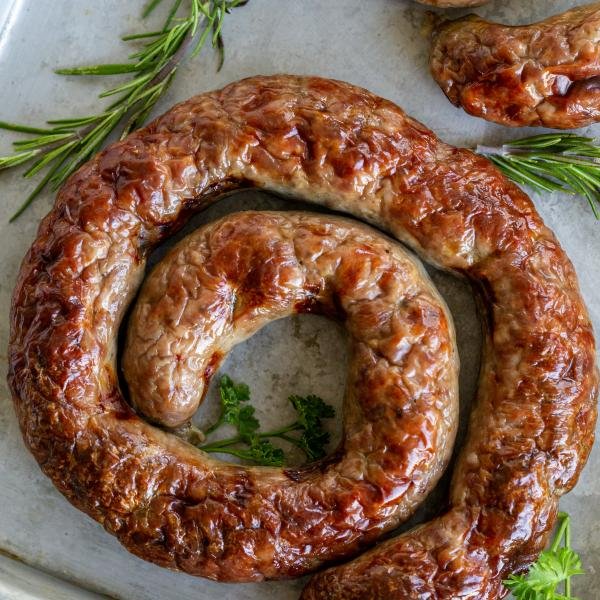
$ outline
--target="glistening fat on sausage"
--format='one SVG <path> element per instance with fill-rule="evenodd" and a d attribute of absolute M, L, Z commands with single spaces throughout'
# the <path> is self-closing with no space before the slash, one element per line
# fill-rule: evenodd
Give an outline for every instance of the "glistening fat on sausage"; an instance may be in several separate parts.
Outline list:
<path fill-rule="evenodd" d="M 466 275 L 478 285 L 487 308 L 488 335 L 477 404 L 453 480 L 449 510 L 444 515 L 312 580 L 305 591 L 304 598 L 497 598 L 505 594 L 501 578 L 528 565 L 539 553 L 554 522 L 558 498 L 574 485 L 591 449 L 596 413 L 597 377 L 593 334 L 571 263 L 526 196 L 481 156 L 448 146 L 390 102 L 349 84 L 317 78 L 275 76 L 250 78 L 180 104 L 148 126 L 105 150 L 84 166 L 64 186 L 23 263 L 12 303 L 9 380 L 25 441 L 44 470 L 71 502 L 103 524 L 131 551 L 158 564 L 191 572 L 210 564 L 201 574 L 218 578 L 223 566 L 236 564 L 261 578 L 259 566 L 274 545 L 280 553 L 282 573 L 290 575 L 299 558 L 284 536 L 289 520 L 278 497 L 258 511 L 249 499 L 268 496 L 268 476 L 256 478 L 250 468 L 219 466 L 219 480 L 210 460 L 175 437 L 145 423 L 129 409 L 116 383 L 115 349 L 117 329 L 127 303 L 138 287 L 147 253 L 192 212 L 200 210 L 224 191 L 250 185 L 316 202 L 374 223 L 409 244 L 430 262 Z M 306 498 L 317 508 L 321 498 Z"/>
<path fill-rule="evenodd" d="M 182 425 L 195 413 L 214 369 L 215 355 L 219 361 L 235 345 L 271 321 L 300 312 L 320 313 L 338 319 L 349 333 L 351 358 L 344 402 L 344 433 L 342 446 L 324 462 L 293 470 L 240 468 L 228 488 L 226 477 L 237 469 L 208 458 L 203 471 L 220 484 L 223 501 L 213 503 L 203 519 L 206 528 L 205 543 L 220 546 L 216 557 L 197 554 L 189 559 L 190 571 L 229 580 L 283 577 L 314 569 L 319 563 L 346 556 L 408 516 L 437 482 L 450 456 L 455 435 L 458 404 L 458 365 L 453 328 L 444 304 L 423 269 L 408 256 L 398 244 L 362 224 L 335 217 L 305 213 L 242 212 L 202 227 L 179 243 L 146 279 L 131 315 L 123 365 L 133 403 L 140 413 L 157 423 L 172 427 Z M 239 529 L 240 518 L 258 524 L 245 532 Z M 261 546 L 256 557 L 242 549 Z M 267 525 L 260 515 L 269 514 Z M 225 528 L 220 520 L 232 520 Z"/>
<path fill-rule="evenodd" d="M 434 31 L 430 56 L 430 68 L 433 76 L 451 102 L 473 115 L 508 126 L 541 126 L 563 129 L 579 128 L 600 121 L 600 47 L 597 42 L 600 31 L 600 2 L 578 7 L 534 24 L 522 26 L 508 26 L 487 21 L 474 15 L 451 21 L 442 21 Z"/>

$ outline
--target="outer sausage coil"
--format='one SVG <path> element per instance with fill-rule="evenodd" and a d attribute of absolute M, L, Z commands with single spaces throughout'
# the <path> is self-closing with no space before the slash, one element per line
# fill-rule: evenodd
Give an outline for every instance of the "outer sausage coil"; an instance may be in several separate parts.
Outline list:
<path fill-rule="evenodd" d="M 215 578 L 244 579 L 292 575 L 314 567 L 309 552 L 295 553 L 303 538 L 287 553 L 285 502 L 268 498 L 268 471 L 257 477 L 251 468 L 232 467 L 217 479 L 206 457 L 177 438 L 144 422 L 130 410 L 118 387 L 115 363 L 117 330 L 127 304 L 139 286 L 147 253 L 187 218 L 225 192 L 249 185 L 315 202 L 373 223 L 411 246 L 429 262 L 469 277 L 482 293 L 488 331 L 478 400 L 453 480 L 449 509 L 444 515 L 310 581 L 304 598 L 496 598 L 503 595 L 502 578 L 525 567 L 538 555 L 555 520 L 558 498 L 574 485 L 591 449 L 596 415 L 597 376 L 593 334 L 571 263 L 524 193 L 506 179 L 485 159 L 447 145 L 392 103 L 348 84 L 316 78 L 276 76 L 251 78 L 182 103 L 146 127 L 97 155 L 66 182 L 23 263 L 12 303 L 9 379 L 24 439 L 46 474 L 73 504 L 93 517 L 135 554 L 158 564 Z M 279 572 L 261 570 L 273 547 L 280 555 Z M 306 499 L 315 520 L 327 503 L 327 496 Z M 360 502 L 341 508 L 360 518 Z M 255 511 L 255 499 L 267 502 Z"/>

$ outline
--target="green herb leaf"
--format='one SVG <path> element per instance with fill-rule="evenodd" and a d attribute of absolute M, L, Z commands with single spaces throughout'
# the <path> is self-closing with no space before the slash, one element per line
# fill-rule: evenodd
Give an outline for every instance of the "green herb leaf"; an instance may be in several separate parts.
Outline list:
<path fill-rule="evenodd" d="M 487 157 L 508 177 L 517 183 L 543 192 L 561 191 L 582 196 L 586 198 L 596 219 L 600 219 L 600 148 L 596 139 L 571 133 L 549 133 L 529 137 L 507 143 L 499 147 L 478 146 L 476 152 Z"/>
<path fill-rule="evenodd" d="M 0 129 L 4 130 L 30 134 L 37 134 L 42 135 L 47 134 L 51 132 L 51 130 L 46 128 L 40 128 L 32 127 L 24 125 L 0 121 Z"/>
<path fill-rule="evenodd" d="M 270 441 L 256 437 L 251 439 L 249 450 L 245 451 L 245 456 L 241 457 L 264 466 L 282 466 L 284 463 L 284 454 L 283 450 L 274 446 Z"/>
<path fill-rule="evenodd" d="M 571 595 L 571 576 L 583 574 L 580 557 L 570 548 L 570 517 L 565 513 L 560 513 L 558 531 L 549 549 L 542 553 L 526 575 L 512 575 L 503 583 L 511 592 L 516 600 L 576 600 Z M 556 590 L 560 585 L 564 585 L 564 594 Z"/>
<path fill-rule="evenodd" d="M 242 402 L 246 402 L 250 400 L 250 394 L 249 387 L 243 383 L 235 384 L 228 375 L 221 377 L 220 386 L 220 394 L 226 420 L 231 423 L 235 422 Z"/>
<path fill-rule="evenodd" d="M 38 156 L 40 152 L 39 150 L 31 150 L 29 151 L 18 152 L 8 156 L 0 157 L 0 170 L 3 169 L 9 168 L 25 163 Z"/>
<path fill-rule="evenodd" d="M 227 453 L 263 465 L 282 465 L 285 458 L 283 450 L 272 445 L 268 438 L 278 438 L 286 441 L 303 450 L 309 460 L 321 459 L 325 454 L 325 447 L 329 441 L 329 434 L 323 430 L 322 419 L 334 417 L 335 413 L 334 409 L 320 398 L 314 395 L 303 397 L 294 395 L 289 398 L 297 413 L 297 420 L 291 424 L 273 431 L 261 432 L 259 422 L 256 417 L 254 407 L 248 403 L 250 399 L 250 393 L 247 385 L 234 382 L 225 374 L 220 380 L 219 389 L 221 404 L 221 413 L 217 422 L 206 430 L 207 435 L 215 431 L 224 424 L 233 425 L 237 430 L 236 436 L 198 446 L 206 452 Z M 302 432 L 300 437 L 289 435 L 294 432 Z"/>
<path fill-rule="evenodd" d="M 182 0 L 172 0 L 162 30 L 124 36 L 124 40 L 142 43 L 141 49 L 130 56 L 131 62 L 113 63 L 58 69 L 57 74 L 84 76 L 109 76 L 134 73 L 132 78 L 101 93 L 100 98 L 115 96 L 119 97 L 101 113 L 92 116 L 54 119 L 47 122 L 50 127 L 40 128 L 0 121 L 0 129 L 26 134 L 33 134 L 39 137 L 15 142 L 15 153 L 0 157 L 0 169 L 10 168 L 33 161 L 24 176 L 31 177 L 47 166 L 49 171 L 11 218 L 12 223 L 48 185 L 56 189 L 101 146 L 116 128 L 120 127 L 122 137 L 145 122 L 156 103 L 169 87 L 180 63 L 187 57 L 191 57 L 199 52 L 210 37 L 219 57 L 219 69 L 222 62 L 223 50 L 221 32 L 225 15 L 232 9 L 246 2 L 217 0 L 188 0 L 186 13 L 181 15 Z M 163 4 L 162 0 L 149 0 L 142 15 L 147 16 Z M 214 31 L 218 32 L 217 39 L 210 36 Z"/>
<path fill-rule="evenodd" d="M 322 421 L 323 418 L 332 418 L 336 415 L 333 407 L 325 403 L 320 397 L 313 395 L 305 397 L 293 395 L 289 399 L 298 414 L 298 423 L 302 431 L 302 435 L 298 442 L 298 446 L 304 451 L 308 459 L 315 460 L 325 456 L 325 448 L 330 439 L 329 433 L 323 430 Z"/>
<path fill-rule="evenodd" d="M 284 453 L 280 448 L 276 448 L 272 443 L 257 433 L 260 426 L 255 416 L 255 408 L 248 404 L 250 397 L 250 392 L 248 386 L 242 383 L 234 383 L 229 376 L 225 375 L 220 379 L 219 390 L 221 405 L 221 414 L 217 422 L 206 431 L 210 433 L 225 423 L 235 426 L 238 433 L 237 437 L 226 440 L 222 440 L 200 447 L 205 451 L 227 453 L 258 464 L 274 466 L 282 465 L 284 460 Z M 245 444 L 247 448 L 233 448 L 232 446 L 240 443 Z"/>
<path fill-rule="evenodd" d="M 237 427 L 240 435 L 244 441 L 250 440 L 256 431 L 259 429 L 260 425 L 258 421 L 254 415 L 255 411 L 254 407 L 247 405 L 242 407 L 241 407 L 237 415 L 234 423 Z"/>
<path fill-rule="evenodd" d="M 126 63 L 124 64 L 107 64 L 68 68 L 56 69 L 55 73 L 60 75 L 73 76 L 97 76 L 123 74 L 134 72 L 140 70 L 138 65 L 130 63 Z"/>
<path fill-rule="evenodd" d="M 158 6 L 163 0 L 150 0 L 143 10 L 142 17 L 145 18 L 149 16 Z"/>

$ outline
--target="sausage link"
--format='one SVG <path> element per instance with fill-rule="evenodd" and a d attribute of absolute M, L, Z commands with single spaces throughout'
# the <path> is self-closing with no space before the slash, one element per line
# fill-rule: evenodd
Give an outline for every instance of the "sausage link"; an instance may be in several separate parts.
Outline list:
<path fill-rule="evenodd" d="M 433 76 L 451 102 L 473 115 L 508 126 L 540 126 L 563 129 L 579 128 L 600 120 L 600 48 L 597 42 L 600 31 L 600 3 L 575 8 L 537 23 L 525 26 L 507 26 L 487 21 L 474 15 L 451 21 L 442 22 L 434 32 L 430 56 L 430 68 Z"/>
<path fill-rule="evenodd" d="M 308 545 L 299 553 L 306 530 L 337 526 L 323 517 L 328 495 L 297 498 L 294 524 L 283 496 L 270 494 L 285 485 L 278 472 L 218 465 L 177 438 L 142 421 L 128 407 L 118 387 L 115 363 L 117 330 L 126 306 L 138 287 L 149 250 L 196 212 L 225 192 L 251 185 L 346 212 L 376 225 L 405 242 L 433 264 L 469 277 L 477 286 L 487 310 L 488 335 L 477 402 L 452 484 L 449 510 L 439 518 L 382 545 L 350 563 L 324 572 L 309 583 L 304 598 L 498 598 L 504 594 L 501 581 L 509 572 L 522 570 L 537 556 L 554 522 L 558 498 L 575 484 L 592 446 L 596 416 L 597 375 L 593 333 L 571 263 L 524 193 L 500 174 L 489 161 L 466 150 L 450 147 L 392 103 L 351 85 L 318 78 L 274 76 L 250 78 L 180 104 L 145 128 L 104 150 L 68 180 L 23 262 L 12 302 L 9 381 L 24 438 L 42 468 L 66 497 L 114 533 L 129 550 L 158 564 L 214 578 L 236 575 L 257 579 L 276 575 L 261 567 L 279 562 L 279 575 L 292 575 L 319 565 Z M 362 505 L 352 497 L 338 510 L 362 527 Z M 303 532 L 298 540 L 286 537 L 287 525 Z"/>

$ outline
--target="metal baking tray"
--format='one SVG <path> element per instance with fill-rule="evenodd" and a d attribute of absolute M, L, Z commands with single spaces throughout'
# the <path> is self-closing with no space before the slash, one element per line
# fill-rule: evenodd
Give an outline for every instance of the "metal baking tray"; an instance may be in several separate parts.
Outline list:
<path fill-rule="evenodd" d="M 47 193 L 14 225 L 6 221 L 32 186 L 15 171 L 0 175 L 2 198 L 0 205 L 1 272 L 0 287 L 0 356 L 2 363 L 0 420 L 0 598 L 36 600 L 111 597 L 125 600 L 296 599 L 305 581 L 227 585 L 173 573 L 147 563 L 127 553 L 100 526 L 70 505 L 43 475 L 23 445 L 5 381 L 10 296 L 22 258 L 53 198 Z M 478 143 L 490 144 L 526 134 L 486 123 L 453 108 L 430 78 L 427 67 L 428 42 L 421 29 L 425 8 L 408 0 L 251 0 L 247 7 L 235 11 L 226 21 L 224 32 L 228 52 L 223 70 L 216 74 L 216 56 L 209 50 L 182 68 L 167 97 L 162 100 L 157 112 L 180 100 L 246 76 L 282 72 L 315 74 L 351 81 L 396 102 L 451 143 L 472 146 Z M 93 0 L 0 0 L 0 119 L 42 124 L 46 118 L 84 114 L 98 107 L 97 93 L 105 87 L 105 81 L 54 76 L 52 68 L 86 63 L 119 61 L 127 50 L 117 36 L 137 30 L 143 1 Z M 339 406 L 345 382 L 345 338 L 337 326 L 322 318 L 305 316 L 273 323 L 231 353 L 221 370 L 249 383 L 264 424 L 281 419 L 289 393 L 316 393 Z M 575 264 L 597 331 L 600 327 L 600 226 L 583 200 L 558 194 L 533 197 L 548 225 L 553 228 Z M 581 552 L 587 576 L 575 579 L 575 593 L 586 600 L 600 597 L 600 449 L 597 445 L 575 491 L 563 499 L 561 506 L 573 515 L 575 547 Z M 433 272 L 434 280 L 450 306 L 456 322 L 461 358 L 461 402 L 466 412 L 475 390 L 481 335 L 469 286 L 446 274 Z M 553 0 L 535 3 L 524 0 L 499 0 L 476 10 L 481 14 L 513 23 L 531 21 L 582 3 Z M 194 221 L 190 227 L 230 211 L 251 208 L 290 208 L 294 204 L 255 192 L 247 192 L 222 201 Z M 201 422 L 216 407 L 214 388 L 197 416 Z M 436 509 L 435 496 L 417 515 L 417 521 Z M 0 151 L 9 151 L 11 136 L 0 136 Z"/>

